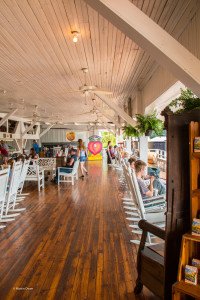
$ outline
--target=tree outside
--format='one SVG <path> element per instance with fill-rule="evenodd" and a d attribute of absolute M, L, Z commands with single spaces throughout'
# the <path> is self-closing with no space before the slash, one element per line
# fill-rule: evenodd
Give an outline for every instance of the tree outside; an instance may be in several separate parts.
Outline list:
<path fill-rule="evenodd" d="M 116 145 L 116 137 L 113 133 L 109 132 L 102 132 L 102 138 L 103 148 L 107 148 L 108 142 L 109 141 L 111 141 L 111 143 L 113 146 Z"/>

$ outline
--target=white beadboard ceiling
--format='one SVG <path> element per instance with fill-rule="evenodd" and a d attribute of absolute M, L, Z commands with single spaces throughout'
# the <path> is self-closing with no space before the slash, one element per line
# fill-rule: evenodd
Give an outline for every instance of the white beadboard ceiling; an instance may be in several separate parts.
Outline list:
<path fill-rule="evenodd" d="M 79 115 L 85 112 L 89 112 L 91 108 L 85 104 L 85 98 L 80 94 L 67 92 L 76 90 L 84 84 L 84 75 L 80 69 L 87 66 L 89 71 L 86 76 L 87 84 L 95 85 L 113 92 L 113 96 L 120 106 L 133 94 L 136 87 L 142 89 L 152 75 L 157 65 L 142 49 L 95 11 L 85 4 L 84 0 L 0 0 L 0 111 L 6 111 L 10 106 L 19 107 L 18 116 L 30 116 L 34 110 L 34 105 L 38 105 L 38 115 L 49 117 L 53 120 L 55 115 L 64 122 L 77 121 L 93 121 L 97 118 L 95 114 Z M 130 1 L 177 39 L 193 17 L 196 11 L 200 6 L 199 0 L 134 0 Z M 73 44 L 71 33 L 74 29 L 80 32 L 78 43 Z M 88 97 L 87 103 L 91 102 L 90 97 Z"/>

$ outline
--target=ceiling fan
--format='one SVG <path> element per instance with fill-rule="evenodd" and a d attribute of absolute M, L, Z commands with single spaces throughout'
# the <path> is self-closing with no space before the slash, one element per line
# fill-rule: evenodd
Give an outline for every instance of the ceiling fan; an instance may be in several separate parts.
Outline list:
<path fill-rule="evenodd" d="M 36 105 L 34 106 L 34 110 L 32 114 L 33 115 L 27 116 L 23 116 L 23 118 L 30 119 L 33 121 L 39 121 L 37 122 L 43 121 L 47 119 L 49 120 L 52 119 L 53 115 L 52 117 L 50 116 L 46 117 L 48 116 L 41 116 L 43 115 L 39 114 L 38 109 L 38 105 Z"/>
<path fill-rule="evenodd" d="M 66 92 L 69 93 L 81 93 L 86 96 L 90 93 L 92 92 L 96 92 L 109 95 L 113 93 L 112 92 L 104 89 L 102 88 L 100 88 L 95 85 L 88 85 L 86 82 L 86 75 L 88 72 L 88 68 L 83 68 L 81 69 L 84 74 L 85 80 L 84 79 L 85 83 L 82 87 L 81 85 L 78 90 L 68 91 Z"/>

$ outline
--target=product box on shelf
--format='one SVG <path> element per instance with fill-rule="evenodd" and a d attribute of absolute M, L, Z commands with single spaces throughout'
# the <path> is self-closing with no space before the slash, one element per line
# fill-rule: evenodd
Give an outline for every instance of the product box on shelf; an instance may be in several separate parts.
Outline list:
<path fill-rule="evenodd" d="M 200 137 L 195 137 L 194 140 L 194 152 L 200 152 Z"/>
<path fill-rule="evenodd" d="M 192 266 L 188 265 L 186 265 L 185 268 L 185 282 L 190 283 L 194 285 L 197 285 L 197 281 L 198 271 L 197 267 Z"/>

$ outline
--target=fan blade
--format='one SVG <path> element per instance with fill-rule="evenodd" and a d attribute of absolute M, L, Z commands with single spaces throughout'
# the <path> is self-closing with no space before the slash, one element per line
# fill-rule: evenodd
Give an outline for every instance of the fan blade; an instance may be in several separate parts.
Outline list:
<path fill-rule="evenodd" d="M 114 94 L 110 91 L 109 91 L 97 88 L 97 89 L 94 90 L 94 92 L 96 92 L 101 93 L 107 95 L 105 94 L 109 95 Z"/>
<path fill-rule="evenodd" d="M 72 91 L 65 91 L 65 93 L 82 93 L 82 91 L 80 90 L 76 90 Z"/>

